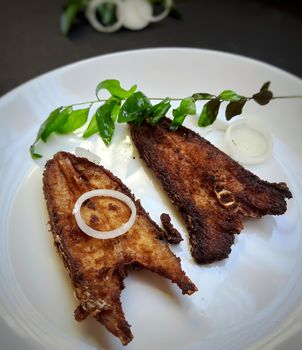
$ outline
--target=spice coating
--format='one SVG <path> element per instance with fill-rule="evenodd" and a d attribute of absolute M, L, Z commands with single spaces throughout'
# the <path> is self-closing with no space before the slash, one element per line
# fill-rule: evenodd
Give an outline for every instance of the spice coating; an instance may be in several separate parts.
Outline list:
<path fill-rule="evenodd" d="M 76 319 L 81 321 L 91 314 L 125 345 L 131 341 L 133 337 L 128 323 L 123 312 L 120 297 L 121 291 L 124 287 L 123 281 L 130 269 L 141 268 L 153 271 L 177 284 L 184 294 L 192 294 L 198 289 L 181 269 L 180 260 L 171 251 L 166 242 L 162 240 L 163 234 L 162 230 L 156 225 L 124 184 L 109 171 L 83 158 L 79 158 L 69 153 L 59 152 L 46 165 L 43 178 L 44 192 L 50 219 L 50 224 L 56 248 L 61 256 L 71 278 L 79 305 L 75 312 Z M 94 189 L 112 189 L 124 193 L 134 201 L 137 211 L 137 215 L 135 223 L 129 231 L 123 235 L 113 239 L 102 240 L 88 236 L 80 230 L 72 213 L 75 202 L 83 193 Z M 130 213 L 129 207 L 125 203 L 113 198 L 95 197 L 84 202 L 81 211 L 82 217 L 94 228 L 101 231 L 117 227 L 128 220 Z"/>
<path fill-rule="evenodd" d="M 138 127 L 134 124 L 130 125 L 132 138 L 141 156 L 158 177 L 171 200 L 178 208 L 185 222 L 189 235 L 192 255 L 198 263 L 210 263 L 227 258 L 230 254 L 235 235 L 243 229 L 243 217 L 259 218 L 265 215 L 282 215 L 287 209 L 286 198 L 291 198 L 292 194 L 285 183 L 270 183 L 261 179 L 244 168 L 209 142 L 188 128 L 180 127 L 175 131 L 169 131 L 170 120 L 165 118 L 155 126 L 144 123 Z"/>

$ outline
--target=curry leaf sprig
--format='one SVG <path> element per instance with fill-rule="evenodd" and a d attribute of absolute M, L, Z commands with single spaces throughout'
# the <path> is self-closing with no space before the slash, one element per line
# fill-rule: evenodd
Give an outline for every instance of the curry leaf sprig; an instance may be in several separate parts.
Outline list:
<path fill-rule="evenodd" d="M 97 103 L 100 104 L 94 113 L 91 119 L 83 133 L 82 137 L 87 138 L 98 133 L 106 145 L 110 145 L 115 129 L 116 122 L 121 123 L 134 123 L 139 126 L 144 121 L 153 126 L 160 122 L 171 108 L 171 101 L 178 101 L 180 105 L 172 110 L 173 119 L 170 124 L 170 130 L 175 131 L 180 127 L 188 116 L 197 114 L 197 110 L 196 101 L 205 101 L 199 116 L 198 123 L 199 127 L 205 127 L 214 123 L 217 117 L 222 103 L 227 103 L 225 110 L 225 118 L 229 120 L 242 113 L 243 108 L 247 101 L 252 100 L 261 105 L 267 105 L 272 99 L 289 98 L 302 98 L 302 96 L 282 96 L 274 97 L 272 93 L 269 89 L 270 83 L 266 82 L 258 92 L 249 97 L 242 96 L 231 90 L 225 90 L 218 95 L 206 93 L 195 93 L 189 97 L 181 98 L 149 98 L 142 92 L 137 90 L 136 84 L 128 90 L 122 88 L 118 80 L 111 79 L 105 80 L 98 84 L 96 88 L 96 100 L 66 106 L 62 106 L 52 111 L 48 117 L 42 124 L 38 132 L 35 142 L 31 145 L 30 150 L 32 158 L 39 158 L 43 156 L 37 151 L 37 147 L 40 142 L 46 142 L 52 133 L 67 134 L 75 131 L 84 126 L 88 120 L 89 113 L 93 105 Z M 100 90 L 106 90 L 111 96 L 107 99 L 99 99 Z M 156 104 L 152 105 L 151 100 L 161 101 Z M 85 105 L 85 108 L 78 108 Z"/>

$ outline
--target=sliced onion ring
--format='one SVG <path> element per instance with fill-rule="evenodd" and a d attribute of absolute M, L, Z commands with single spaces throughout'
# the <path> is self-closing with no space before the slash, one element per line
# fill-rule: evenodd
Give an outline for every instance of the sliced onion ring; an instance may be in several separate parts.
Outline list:
<path fill-rule="evenodd" d="M 90 236 L 94 238 L 101 239 L 109 239 L 117 237 L 126 233 L 133 225 L 135 221 L 136 217 L 136 207 L 134 203 L 131 198 L 124 194 L 118 191 L 105 189 L 99 189 L 86 192 L 78 198 L 75 204 L 73 211 L 77 223 L 80 229 L 85 233 Z M 131 210 L 131 215 L 128 221 L 124 223 L 119 227 L 110 231 L 99 231 L 92 228 L 85 223 L 81 215 L 80 209 L 83 203 L 88 199 L 97 196 L 102 196 L 115 198 L 125 203 Z"/>
<path fill-rule="evenodd" d="M 123 15 L 123 26 L 128 29 L 133 30 L 140 30 L 146 27 L 150 22 L 152 15 L 152 7 L 151 3 L 147 0 L 123 0 L 121 7 L 121 11 Z"/>
<path fill-rule="evenodd" d="M 101 163 L 101 159 L 99 156 L 92 152 L 84 148 L 80 147 L 76 147 L 75 152 L 75 156 L 85 158 L 92 162 L 96 164 L 100 164 Z"/>
<path fill-rule="evenodd" d="M 118 30 L 122 27 L 123 23 L 123 15 L 121 10 L 121 6 L 123 2 L 120 0 L 91 0 L 88 5 L 86 12 L 86 16 L 88 20 L 94 29 L 101 32 L 110 33 L 114 32 Z M 96 13 L 97 9 L 100 5 L 104 3 L 108 3 L 109 2 L 114 3 L 117 7 L 117 22 L 109 26 L 105 26 L 101 24 L 97 17 Z"/>
<path fill-rule="evenodd" d="M 164 5 L 165 8 L 164 9 L 161 13 L 155 16 L 151 16 L 150 21 L 153 22 L 158 22 L 162 20 L 169 15 L 172 5 L 172 0 L 165 0 Z"/>

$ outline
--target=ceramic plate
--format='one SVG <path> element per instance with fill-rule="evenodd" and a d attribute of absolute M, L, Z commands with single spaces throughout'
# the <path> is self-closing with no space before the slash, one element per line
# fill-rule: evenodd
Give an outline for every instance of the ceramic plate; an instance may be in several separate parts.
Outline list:
<path fill-rule="evenodd" d="M 110 78 L 119 79 L 125 88 L 135 84 L 150 97 L 184 97 L 196 92 L 218 93 L 225 89 L 231 89 L 248 97 L 256 92 L 265 81 L 271 81 L 271 88 L 275 95 L 302 95 L 302 80 L 266 64 L 243 57 L 213 51 L 171 48 L 132 51 L 98 57 L 70 65 L 41 76 L 17 88 L 0 99 L 0 184 L 0 312 L 1 346 L 6 349 L 100 349 L 115 350 L 122 349 L 121 343 L 92 318 L 80 323 L 74 321 L 73 312 L 76 306 L 69 278 L 55 249 L 47 225 L 48 219 L 41 184 L 43 163 L 59 150 L 73 151 L 77 145 L 91 150 L 101 157 L 103 165 L 111 170 L 127 184 L 157 223 L 162 212 L 170 212 L 174 224 L 183 234 L 184 240 L 180 245 L 172 248 L 181 259 L 183 268 L 200 289 L 193 296 L 183 296 L 176 287 L 161 277 L 145 271 L 131 273 L 125 281 L 126 287 L 122 293 L 122 301 L 127 320 L 132 326 L 134 340 L 126 347 L 130 350 L 233 349 L 297 349 L 302 340 L 302 229 L 301 224 L 302 157 L 301 137 L 302 99 L 280 99 L 262 107 L 250 101 L 244 111 L 244 117 L 258 120 L 270 130 L 273 138 L 273 155 L 264 163 L 248 168 L 267 181 L 288 183 L 294 198 L 289 200 L 287 213 L 279 217 L 268 216 L 258 220 L 246 220 L 244 229 L 236 239 L 230 257 L 225 261 L 207 266 L 199 266 L 192 260 L 189 251 L 187 234 L 181 219 L 169 202 L 159 183 L 139 158 L 130 140 L 127 126 L 119 124 L 111 146 L 107 149 L 97 137 L 83 141 L 78 133 L 64 137 L 54 136 L 42 150 L 44 157 L 40 163 L 33 163 L 28 150 L 42 121 L 56 107 L 94 99 L 94 89 L 100 81 Z M 213 142 L 223 148 L 222 135 L 212 136 Z M 187 121 L 187 125 L 196 131 L 196 116 Z"/>

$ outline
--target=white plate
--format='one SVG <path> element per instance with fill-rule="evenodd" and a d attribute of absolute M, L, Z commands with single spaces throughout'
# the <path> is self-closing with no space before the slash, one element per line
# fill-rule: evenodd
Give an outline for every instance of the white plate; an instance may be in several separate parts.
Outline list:
<path fill-rule="evenodd" d="M 92 319 L 77 324 L 73 317 L 73 311 L 76 305 L 68 277 L 55 251 L 47 225 L 48 220 L 41 185 L 42 169 L 31 160 L 28 150 L 42 120 L 57 106 L 93 99 L 95 86 L 103 79 L 118 78 L 126 88 L 136 83 L 149 96 L 187 96 L 195 92 L 218 93 L 225 89 L 232 89 L 241 94 L 250 95 L 257 91 L 265 81 L 272 81 L 271 88 L 276 95 L 302 95 L 302 82 L 298 78 L 263 63 L 234 55 L 204 50 L 175 48 L 133 51 L 98 57 L 70 65 L 46 74 L 23 85 L 0 99 L 0 148 L 0 280 L 1 348 L 12 349 L 123 349 L 118 340 Z M 273 158 L 250 169 L 268 181 L 286 181 L 295 197 L 288 201 L 288 211 L 281 217 L 268 216 L 260 220 L 246 220 L 245 228 L 237 238 L 229 259 L 209 266 L 197 266 L 189 255 L 186 232 L 176 211 L 170 204 L 157 181 L 140 160 L 131 158 L 136 152 L 129 141 L 127 127 L 120 124 L 112 144 L 107 150 L 96 137 L 84 142 L 76 135 L 64 138 L 54 137 L 44 150 L 44 160 L 57 150 L 72 150 L 79 145 L 88 147 L 102 157 L 104 165 L 109 168 L 128 185 L 157 222 L 161 212 L 171 212 L 174 224 L 184 233 L 185 241 L 173 249 L 182 259 L 183 268 L 197 285 L 200 291 L 189 297 L 181 295 L 177 287 L 162 278 L 145 271 L 131 273 L 126 280 L 126 287 L 122 294 L 122 300 L 127 320 L 132 324 L 134 339 L 127 348 L 133 350 L 163 349 L 167 350 L 194 349 L 237 349 L 256 348 L 299 349 L 301 342 L 302 315 L 301 308 L 302 286 L 302 230 L 301 226 L 302 154 L 301 140 L 302 100 L 275 100 L 263 108 L 250 101 L 245 108 L 245 115 L 263 121 L 272 132 L 274 141 Z"/>

